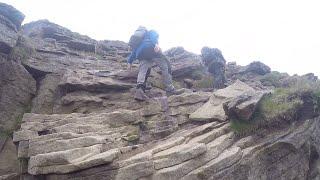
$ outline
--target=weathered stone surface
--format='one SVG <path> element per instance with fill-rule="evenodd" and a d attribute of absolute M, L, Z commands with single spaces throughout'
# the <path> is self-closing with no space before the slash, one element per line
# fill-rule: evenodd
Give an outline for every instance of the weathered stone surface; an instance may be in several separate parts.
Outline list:
<path fill-rule="evenodd" d="M 117 176 L 114 178 L 117 180 L 126 180 L 137 179 L 148 176 L 152 174 L 153 174 L 154 170 L 153 162 L 152 161 L 148 161 L 146 162 L 142 162 L 134 164 L 132 164 L 123 168 L 119 169 L 118 172 Z"/>
<path fill-rule="evenodd" d="M 5 54 L 9 54 L 12 49 L 16 44 L 18 39 L 18 35 L 16 31 L 9 26 L 9 27 L 5 24 L 7 23 L 11 23 L 8 19 L 0 14 L 0 52 Z"/>
<path fill-rule="evenodd" d="M 91 167 L 111 162 L 117 157 L 119 153 L 119 149 L 114 149 L 104 152 L 103 152 L 101 144 L 88 147 L 84 148 L 79 148 L 63 151 L 48 153 L 44 154 L 40 154 L 31 157 L 29 161 L 28 172 L 34 175 L 38 174 L 59 173 L 66 173 Z"/>
<path fill-rule="evenodd" d="M 81 51 L 93 52 L 94 53 L 96 52 L 96 48 L 95 44 L 92 44 L 85 42 L 75 40 L 71 40 L 67 42 L 67 46 L 70 48 Z"/>
<path fill-rule="evenodd" d="M 201 59 L 198 55 L 188 52 L 183 49 L 183 47 L 175 47 L 177 48 L 172 48 L 167 51 L 164 53 L 170 60 L 172 68 L 172 73 L 173 77 L 177 78 L 181 77 L 185 78 L 190 76 L 194 70 L 195 71 L 199 70 L 202 68 L 201 63 Z"/>
<path fill-rule="evenodd" d="M 9 138 L 8 137 L 5 143 L 0 152 L 0 177 L 6 175 L 11 174 L 15 174 L 19 172 L 19 163 L 18 161 L 16 148 L 11 139 Z"/>
<path fill-rule="evenodd" d="M 156 159 L 154 163 L 155 169 L 160 169 L 172 166 L 194 158 L 206 152 L 206 145 L 202 143 L 203 144 L 196 144 L 198 143 L 193 144 L 189 143 L 191 144 L 186 144 L 178 146 L 175 147 L 159 153 L 155 154 L 153 159 Z"/>
<path fill-rule="evenodd" d="M 83 90 L 97 92 L 105 92 L 113 90 L 117 91 L 118 90 L 127 90 L 135 86 L 134 85 L 134 84 L 125 83 L 120 81 L 115 80 L 111 78 L 102 77 L 98 77 L 85 73 L 87 72 L 77 71 L 70 71 L 66 73 L 65 73 L 60 83 L 59 82 L 59 87 L 64 90 L 67 91 L 71 92 L 77 90 Z"/>
<path fill-rule="evenodd" d="M 156 173 L 151 177 L 156 180 L 175 179 L 179 179 L 186 175 L 193 170 L 205 164 L 211 160 L 215 158 L 225 149 L 229 146 L 231 145 L 232 141 L 230 141 L 230 135 L 226 135 L 219 138 L 218 138 L 213 142 L 207 145 L 207 152 L 195 158 L 180 164 L 170 167 L 162 169 L 156 172 Z"/>
<path fill-rule="evenodd" d="M 86 147 L 92 146 L 98 144 L 106 144 L 106 139 L 101 136 L 84 136 L 86 137 L 81 137 L 69 139 L 53 139 L 45 141 L 33 141 L 29 143 L 29 152 L 28 156 L 34 156 L 38 154 L 43 154 L 52 152 L 63 151 L 71 149 Z"/>
<path fill-rule="evenodd" d="M 54 102 L 56 101 L 57 91 L 58 85 L 60 81 L 60 76 L 56 74 L 47 74 L 44 79 L 42 79 L 39 83 L 39 87 L 37 92 L 37 96 L 33 99 L 32 104 L 32 113 L 52 114 L 53 112 Z"/>
<path fill-rule="evenodd" d="M 30 102 L 36 91 L 36 83 L 30 74 L 26 71 L 22 65 L 16 62 L 12 61 L 8 61 L 0 57 L 0 110 L 1 108 L 0 115 L 1 119 L 0 120 L 0 127 L 1 131 L 5 131 L 12 130 L 15 125 L 17 120 L 20 120 L 23 113 L 30 110 Z"/>
<path fill-rule="evenodd" d="M 237 97 L 223 104 L 223 107 L 225 112 L 228 116 L 230 118 L 234 118 L 240 120 L 250 120 L 252 116 L 256 109 L 256 108 L 260 101 L 263 97 L 265 95 L 269 92 L 265 91 L 256 91 L 258 92 L 249 91 L 247 93 Z"/>
<path fill-rule="evenodd" d="M 201 107 L 189 116 L 190 119 L 197 121 L 213 121 L 211 120 L 225 121 L 227 120 L 227 116 L 223 108 L 223 104 L 249 92 L 254 92 L 254 89 L 244 83 L 240 81 L 237 81 L 237 82 L 231 85 L 226 88 L 219 90 L 213 93 L 208 102 L 206 103 Z"/>
<path fill-rule="evenodd" d="M 26 130 L 22 130 L 18 131 L 15 131 L 13 135 L 13 141 L 16 142 L 28 140 L 38 137 L 38 133 L 36 131 Z"/>
<path fill-rule="evenodd" d="M 169 106 L 173 107 L 174 106 L 179 106 L 184 105 L 195 104 L 199 102 L 206 102 L 209 98 L 211 94 L 212 93 L 202 92 L 197 92 L 193 93 L 184 93 L 180 95 L 174 96 L 170 96 L 168 99 Z"/>
<path fill-rule="evenodd" d="M 225 150 L 218 158 L 212 160 L 205 165 L 193 171 L 181 179 L 190 180 L 205 179 L 209 179 L 212 175 L 224 169 L 229 167 L 234 164 L 241 159 L 242 155 L 242 152 L 240 148 L 238 147 L 233 147 L 233 148 Z"/>
<path fill-rule="evenodd" d="M 193 143 L 195 142 L 199 143 L 203 143 L 207 144 L 215 139 L 220 136 L 229 132 L 230 132 L 230 124 L 226 124 L 221 127 L 219 127 L 208 132 L 198 136 L 190 140 L 189 143 Z"/>
<path fill-rule="evenodd" d="M 24 18 L 24 15 L 13 7 L 4 3 L 0 3 L 0 52 L 2 53 L 9 54 L 12 48 L 15 46 L 19 36 L 18 35 L 18 30 Z"/>
<path fill-rule="evenodd" d="M 31 113 L 24 115 L 20 129 L 14 133 L 13 139 L 18 148 L 18 156 L 24 163 L 22 170 L 24 179 L 72 180 L 95 179 L 138 179 L 142 180 L 161 179 L 220 179 L 224 180 L 241 179 L 315 179 L 320 176 L 318 168 L 319 144 L 319 118 L 305 121 L 300 121 L 286 129 L 274 129 L 261 131 L 257 134 L 244 138 L 234 135 L 230 123 L 224 121 L 230 116 L 235 116 L 240 119 L 249 119 L 261 95 L 256 95 L 257 90 L 266 89 L 259 80 L 262 76 L 271 71 L 264 64 L 255 62 L 245 67 L 238 66 L 234 63 L 228 63 L 227 68 L 228 83 L 232 84 L 238 79 L 246 83 L 237 82 L 225 89 L 211 93 L 187 91 L 180 95 L 167 97 L 160 84 L 161 76 L 157 69 L 151 71 L 150 80 L 152 89 L 146 92 L 150 99 L 146 102 L 138 102 L 132 99 L 138 68 L 136 63 L 131 71 L 127 70 L 126 58 L 130 52 L 127 44 L 120 41 L 96 41 L 50 22 L 43 20 L 24 25 L 23 32 L 34 46 L 33 54 L 24 59 L 21 66 L 19 61 L 11 62 L 5 57 L 1 59 L 0 94 L 1 100 L 0 109 L 16 113 L 3 114 L 5 124 L 18 117 L 16 112 L 22 113 L 22 106 L 29 105 L 33 96 Z M 179 47 L 165 52 L 171 62 L 175 86 L 190 87 L 204 75 L 204 67 L 201 67 L 200 56 L 186 51 Z M 23 19 L 12 20 L 13 14 L 3 15 L 0 8 L 0 25 L 4 26 L 1 30 L 0 43 L 4 38 L 9 48 L 4 48 L 7 53 L 13 47 L 18 28 L 15 23 Z M 10 156 L 17 153 L 12 141 L 10 153 L 2 154 L 8 146 L 0 142 L 0 163 L 10 167 L 17 162 L 17 156 Z M 19 172 L 0 168 L 0 172 L 17 176 Z M 316 81 L 315 76 L 309 75 L 304 78 Z M 199 123 L 190 120 L 205 120 Z M 217 122 L 205 122 L 217 119 Z"/>
<path fill-rule="evenodd" d="M 21 24 L 24 19 L 25 16 L 19 11 L 10 5 L 8 5 L 4 3 L 0 3 L 0 14 L 4 16 L 10 20 L 16 27 L 18 29 L 20 28 Z"/>

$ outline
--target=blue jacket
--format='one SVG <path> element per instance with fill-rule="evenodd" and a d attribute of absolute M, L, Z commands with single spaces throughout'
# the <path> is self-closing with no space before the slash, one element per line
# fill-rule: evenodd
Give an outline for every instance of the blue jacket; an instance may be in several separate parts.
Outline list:
<path fill-rule="evenodd" d="M 151 30 L 149 31 L 148 31 L 139 47 L 133 50 L 128 58 L 127 62 L 130 64 L 132 64 L 134 60 L 136 60 L 141 52 L 144 48 L 153 47 L 157 44 L 158 44 L 158 39 L 159 35 L 156 31 L 152 30 Z"/>

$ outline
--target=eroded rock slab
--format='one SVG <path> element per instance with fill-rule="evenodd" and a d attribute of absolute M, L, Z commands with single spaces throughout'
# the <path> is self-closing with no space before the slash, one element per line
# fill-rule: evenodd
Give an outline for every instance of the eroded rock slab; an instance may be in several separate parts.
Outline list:
<path fill-rule="evenodd" d="M 237 108 L 238 110 L 238 114 L 242 117 L 246 118 L 251 117 L 257 103 L 261 98 L 261 95 L 253 95 L 256 91 L 252 88 L 246 84 L 240 81 L 236 81 L 235 83 L 225 88 L 214 92 L 207 103 L 206 103 L 201 107 L 190 115 L 190 119 L 197 121 L 211 121 L 215 120 L 220 121 L 227 121 L 228 117 L 223 107 L 223 104 L 227 104 L 233 101 L 242 102 Z M 243 98 L 245 97 L 253 97 L 255 98 Z M 247 110 L 251 112 L 243 112 Z M 236 101 L 237 98 L 240 101 Z M 258 96 L 260 98 L 255 97 Z"/>

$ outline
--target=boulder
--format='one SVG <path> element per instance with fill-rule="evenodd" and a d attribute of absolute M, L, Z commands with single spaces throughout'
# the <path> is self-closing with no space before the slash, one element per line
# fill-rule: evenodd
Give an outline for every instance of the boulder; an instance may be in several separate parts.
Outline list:
<path fill-rule="evenodd" d="M 252 116 L 255 111 L 258 104 L 263 97 L 263 96 L 269 92 L 265 91 L 250 91 L 245 94 L 242 95 L 235 98 L 230 101 L 224 103 L 223 106 L 225 112 L 228 117 L 240 120 L 250 120 Z"/>
<path fill-rule="evenodd" d="M 260 75 L 264 75 L 271 72 L 271 71 L 270 67 L 269 67 L 261 62 L 259 61 L 255 61 L 246 66 L 245 71 L 248 72 L 252 72 Z"/>
<path fill-rule="evenodd" d="M 201 59 L 198 55 L 191 53 L 187 51 L 182 47 L 175 47 L 177 48 L 172 48 L 165 52 L 164 53 L 170 60 L 172 68 L 172 74 L 174 78 L 183 78 L 190 77 L 192 73 L 192 72 L 203 69 L 202 68 L 201 63 Z"/>
<path fill-rule="evenodd" d="M 231 85 L 226 88 L 215 91 L 210 98 L 208 102 L 191 114 L 190 114 L 189 118 L 192 120 L 197 121 L 211 121 L 215 120 L 220 121 L 226 121 L 228 117 L 224 110 L 223 105 L 224 104 L 233 100 L 240 97 L 241 96 L 249 93 L 250 92 L 255 92 L 255 90 L 246 84 L 240 81 L 236 81 L 235 83 Z"/>

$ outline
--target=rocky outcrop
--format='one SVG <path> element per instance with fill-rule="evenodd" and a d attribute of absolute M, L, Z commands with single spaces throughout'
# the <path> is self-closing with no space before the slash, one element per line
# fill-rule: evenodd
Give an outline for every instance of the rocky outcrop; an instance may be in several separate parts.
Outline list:
<path fill-rule="evenodd" d="M 66 179 L 93 178 L 98 179 L 104 177 L 111 179 L 137 179 L 141 178 L 150 179 L 239 179 L 259 179 L 264 178 L 307 179 L 308 173 L 313 167 L 311 162 L 316 161 L 317 148 L 320 119 L 318 118 L 308 120 L 300 124 L 294 125 L 285 131 L 269 133 L 262 136 L 250 136 L 239 140 L 231 131 L 229 123 L 221 123 L 213 122 L 198 126 L 184 128 L 174 133 L 167 138 L 156 143 L 150 142 L 142 146 L 112 146 L 121 135 L 120 134 L 127 131 L 112 130 L 108 125 L 114 118 L 108 120 L 111 114 L 106 113 L 104 118 L 97 118 L 103 114 L 84 116 L 79 114 L 47 116 L 31 114 L 25 115 L 21 131 L 16 132 L 14 140 L 21 143 L 29 139 L 29 147 L 27 151 L 18 150 L 21 152 L 28 152 L 21 155 L 31 157 L 28 164 L 28 173 L 33 174 L 45 174 L 50 179 Z M 91 123 L 104 120 L 108 122 L 103 128 L 96 128 L 83 119 L 90 119 Z M 48 128 L 50 124 L 52 129 L 42 134 L 43 128 Z M 71 127 L 63 124 L 74 122 Z M 99 131 L 90 132 L 90 127 Z M 78 123 L 85 122 L 86 128 Z M 82 134 L 78 134 L 81 126 Z M 124 117 L 125 123 L 129 123 Z M 129 121 L 137 120 L 134 118 Z M 96 125 L 101 125 L 101 122 Z"/>
<path fill-rule="evenodd" d="M 120 153 L 124 154 L 132 148 L 132 143 L 143 142 L 148 142 L 154 139 L 167 136 L 173 133 L 177 129 L 179 124 L 187 123 L 184 121 L 178 121 L 177 117 L 182 116 L 186 117 L 189 113 L 188 110 L 197 108 L 207 100 L 209 95 L 206 93 L 192 93 L 179 96 L 171 97 L 168 100 L 159 98 L 158 101 L 150 102 L 140 109 L 134 110 L 124 110 L 119 109 L 111 112 L 103 112 L 87 114 L 55 114 L 51 115 L 35 114 L 25 114 L 22 121 L 21 130 L 14 132 L 13 141 L 19 144 L 18 154 L 19 158 L 29 159 L 28 168 L 28 172 L 32 175 L 54 173 L 67 173 L 89 168 L 91 167 L 110 163 L 116 159 L 120 158 Z M 60 158 L 59 162 L 55 161 Z"/>
<path fill-rule="evenodd" d="M 13 7 L 9 5 L 2 3 L 0 3 L 0 52 L 3 53 L 8 54 L 14 46 L 15 46 L 19 36 L 18 35 L 18 31 L 24 18 L 24 15 Z"/>
<path fill-rule="evenodd" d="M 240 81 L 236 81 L 235 83 L 231 85 L 224 89 L 216 91 L 213 94 L 210 98 L 208 102 L 191 114 L 189 118 L 195 121 L 225 121 L 229 118 L 237 118 L 245 120 L 249 120 L 255 111 L 257 105 L 263 96 L 267 92 L 257 92 L 251 87 Z"/>
<path fill-rule="evenodd" d="M 26 71 L 22 65 L 16 62 L 3 59 L 0 62 L 1 65 L 0 70 L 1 83 L 0 90 L 0 107 L 1 111 L 0 114 L 1 118 L 0 122 L 3 129 L 12 129 L 15 123 L 15 120 L 19 118 L 26 110 L 30 109 L 30 103 L 31 99 L 34 95 L 36 90 L 36 83 L 30 74 Z"/>
<path fill-rule="evenodd" d="M 19 165 L 16 148 L 10 136 L 16 128 L 17 129 L 24 113 L 30 110 L 30 103 L 32 98 L 36 92 L 36 82 L 21 64 L 19 60 L 12 57 L 11 56 L 19 38 L 19 33 L 20 25 L 24 18 L 24 15 L 11 6 L 0 2 L 0 179 L 5 178 L 11 179 L 18 178 L 19 172 Z"/>
<path fill-rule="evenodd" d="M 20 30 L 20 26 L 24 18 L 24 15 L 13 7 L 9 5 L 2 3 L 0 3 L 0 52 L 3 53 L 8 54 L 11 50 L 16 44 L 19 36 L 18 33 L 19 28 Z"/>
<path fill-rule="evenodd" d="M 202 68 L 201 63 L 201 59 L 198 55 L 191 53 L 187 51 L 182 47 L 175 47 L 177 48 L 172 48 L 163 53 L 170 59 L 170 60 L 172 68 L 172 73 L 173 77 L 178 78 L 189 78 L 192 73 L 193 72 L 201 69 Z"/>
<path fill-rule="evenodd" d="M 246 66 L 240 66 L 235 63 L 237 62 L 231 62 L 227 63 L 226 70 L 226 76 L 228 80 L 228 83 L 231 84 L 235 82 L 236 80 L 240 80 L 245 83 L 256 89 L 265 89 L 263 90 L 269 89 L 268 86 L 272 86 L 273 85 L 263 84 L 260 80 L 270 75 L 271 73 L 270 74 L 271 68 L 261 62 L 257 61 L 255 61 Z"/>
<path fill-rule="evenodd" d="M 0 37 L 1 42 L 6 43 L 9 50 L 1 52 L 0 65 L 0 104 L 1 128 L 7 130 L 4 137 L 0 132 L 0 179 L 45 179 L 50 180 L 63 179 L 139 179 L 143 180 L 194 179 L 319 179 L 319 129 L 320 121 L 317 94 L 306 91 L 290 93 L 278 90 L 272 91 L 272 87 L 287 87 L 302 80 L 299 76 L 287 76 L 270 71 L 270 68 L 260 62 L 254 62 L 244 67 L 229 62 L 226 69 L 229 87 L 215 91 L 211 87 L 213 78 L 207 75 L 199 56 L 185 50 L 181 47 L 173 48 L 165 52 L 172 66 L 174 85 L 186 88 L 183 94 L 167 97 L 160 83 L 161 74 L 155 68 L 150 75 L 150 89 L 145 92 L 151 98 L 144 102 L 135 101 L 132 97 L 135 91 L 135 83 L 138 70 L 137 64 L 133 64 L 133 70 L 127 70 L 126 58 L 130 52 L 127 44 L 120 41 L 97 41 L 69 30 L 46 20 L 42 20 L 23 25 L 20 37 L 17 32 L 23 19 L 21 14 L 14 15 L 13 7 L 0 5 L 0 18 L 5 17 L 3 26 L 14 29 Z M 15 32 L 19 43 L 7 43 L 1 38 Z M 310 73 L 302 78 L 317 83 L 317 78 Z M 252 133 L 242 134 L 237 130 L 243 127 L 253 129 Z M 267 105 L 264 97 L 279 99 Z M 271 112 L 260 119 L 256 119 L 261 112 Z M 255 122 L 262 127 L 247 126 Z M 281 102 L 293 103 L 282 107 Z M 263 109 L 261 104 L 266 104 L 268 109 Z M 244 124 L 235 124 L 234 119 Z M 277 113 L 271 114 L 275 107 Z M 279 96 L 272 96 L 277 91 Z"/>

